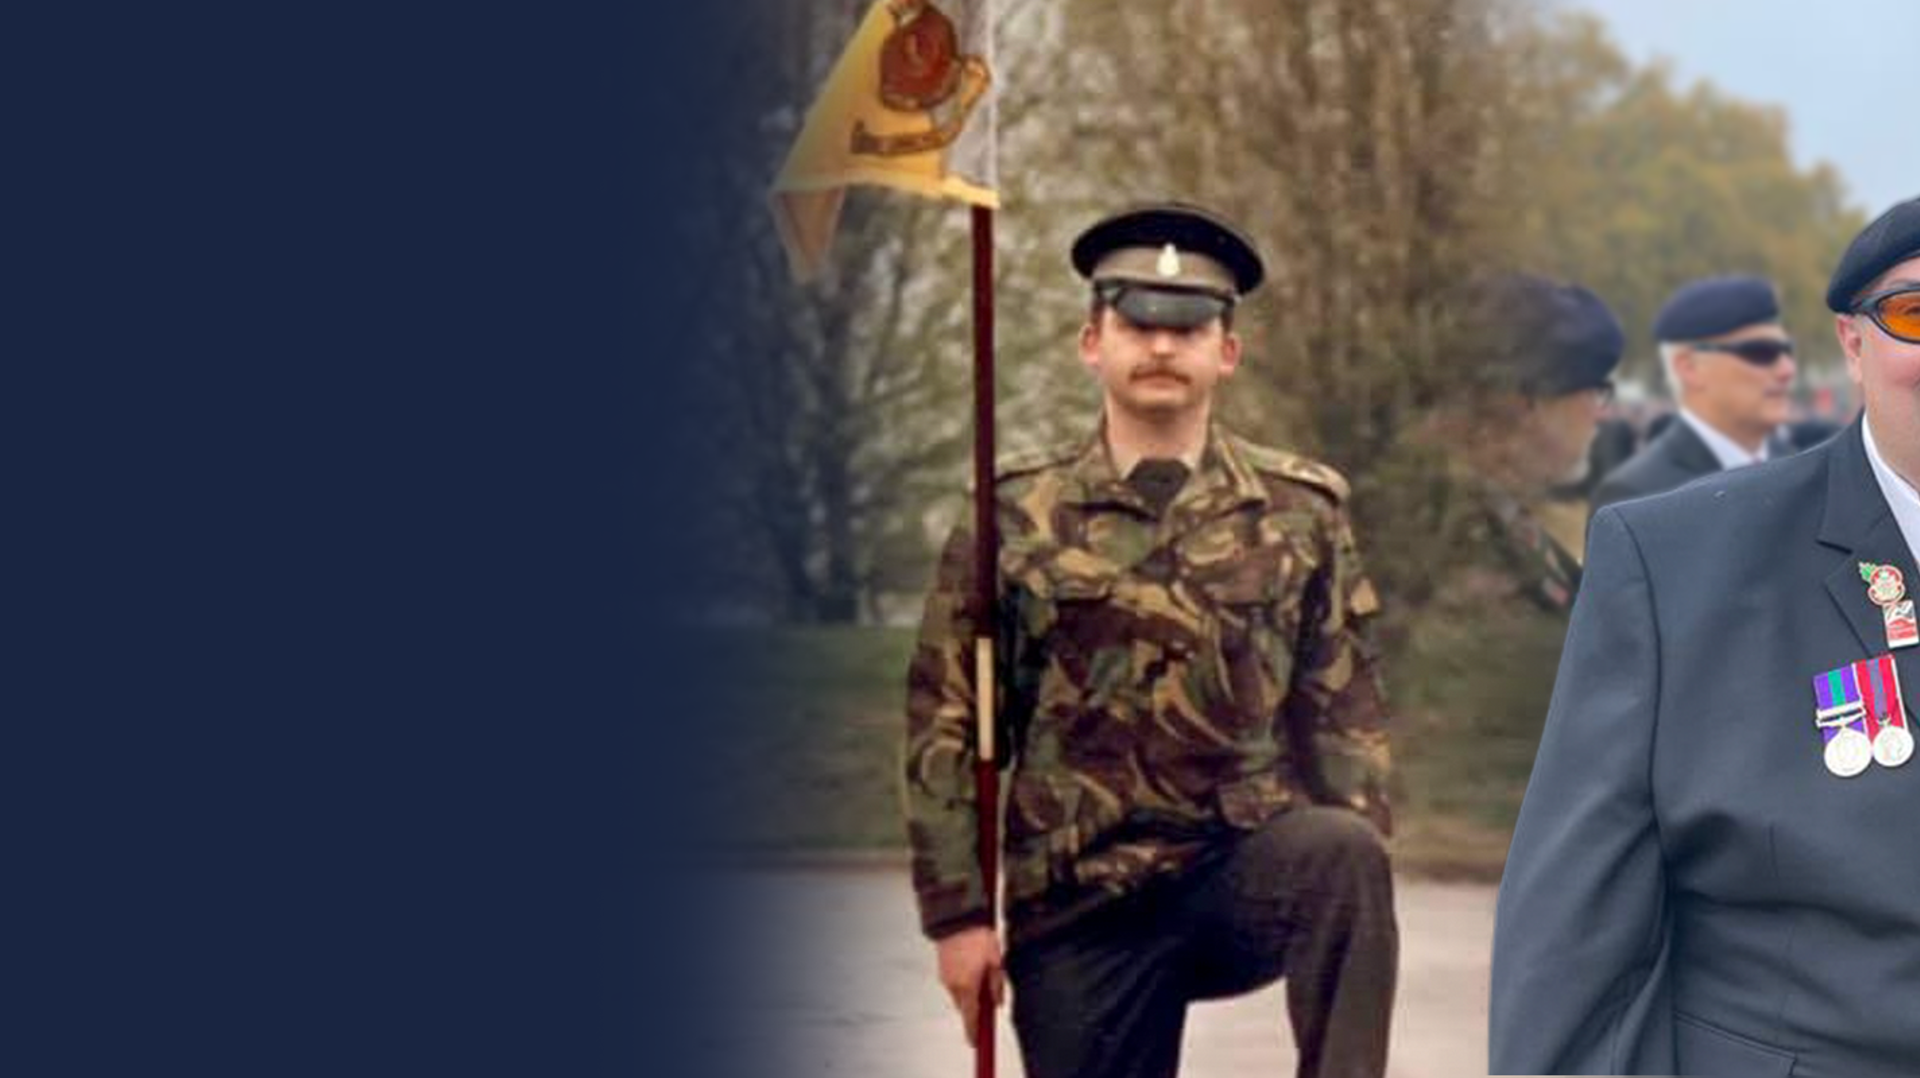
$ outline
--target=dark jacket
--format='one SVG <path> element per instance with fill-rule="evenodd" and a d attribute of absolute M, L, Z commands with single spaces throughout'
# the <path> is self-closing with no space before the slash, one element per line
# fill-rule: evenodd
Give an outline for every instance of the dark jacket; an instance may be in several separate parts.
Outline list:
<path fill-rule="evenodd" d="M 1859 563 L 1893 564 L 1918 583 L 1913 558 L 1870 470 L 1859 425 L 1803 454 L 1722 473 L 1672 493 L 1603 509 L 1592 520 L 1586 568 L 1544 732 L 1500 888 L 1492 969 L 1490 1060 L 1494 1074 L 1671 1074 L 1875 1078 L 1912 1075 L 1920 1055 L 1920 1024 L 1890 1014 L 1891 1001 L 1920 999 L 1920 865 L 1912 830 L 1920 763 L 1839 778 L 1827 770 L 1815 717 L 1814 676 L 1889 651 L 1881 613 L 1867 595 Z M 1920 696 L 1920 647 L 1895 651 L 1910 725 Z"/>
<path fill-rule="evenodd" d="M 1590 502 L 1595 510 L 1617 502 L 1673 490 L 1699 477 L 1722 470 L 1719 460 L 1691 426 L 1676 415 L 1663 431 L 1641 451 L 1606 476 L 1594 491 Z M 1775 435 L 1768 440 L 1770 456 L 1775 458 L 1793 453 L 1797 447 L 1782 436 Z"/>

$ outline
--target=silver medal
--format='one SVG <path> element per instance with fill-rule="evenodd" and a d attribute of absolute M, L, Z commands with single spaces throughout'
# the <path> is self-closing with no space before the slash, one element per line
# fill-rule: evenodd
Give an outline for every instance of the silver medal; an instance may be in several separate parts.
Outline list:
<path fill-rule="evenodd" d="M 1914 750 L 1914 739 L 1904 725 L 1883 725 L 1873 742 L 1872 749 L 1874 760 L 1882 766 L 1891 768 L 1901 766 L 1912 757 Z"/>
<path fill-rule="evenodd" d="M 1866 769 L 1874 758 L 1874 749 L 1865 734 L 1846 726 L 1831 740 L 1827 742 L 1824 751 L 1824 761 L 1829 771 L 1838 777 L 1847 778 L 1856 776 Z"/>

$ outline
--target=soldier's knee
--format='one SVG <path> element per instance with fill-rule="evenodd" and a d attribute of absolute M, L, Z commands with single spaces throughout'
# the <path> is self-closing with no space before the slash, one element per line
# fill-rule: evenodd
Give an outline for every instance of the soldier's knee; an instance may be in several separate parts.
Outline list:
<path fill-rule="evenodd" d="M 1385 841 L 1379 831 L 1363 817 L 1351 810 L 1321 806 L 1306 806 L 1274 818 L 1267 826 L 1276 841 L 1288 847 L 1289 860 L 1304 861 L 1310 869 L 1334 875 L 1378 879 L 1390 876 L 1389 857 Z"/>

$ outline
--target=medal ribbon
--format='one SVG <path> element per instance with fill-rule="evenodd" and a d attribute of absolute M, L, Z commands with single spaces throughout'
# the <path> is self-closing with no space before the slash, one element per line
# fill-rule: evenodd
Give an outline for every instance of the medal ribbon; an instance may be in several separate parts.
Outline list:
<path fill-rule="evenodd" d="M 1904 706 L 1898 676 L 1898 668 L 1892 655 L 1888 653 L 1873 661 L 1875 669 L 1875 684 L 1879 692 L 1879 698 L 1885 705 L 1880 709 L 1886 725 L 1905 727 Z"/>
<path fill-rule="evenodd" d="M 1870 741 L 1877 739 L 1879 732 L 1879 715 L 1875 706 L 1876 699 L 1874 681 L 1877 664 L 1874 660 L 1862 660 L 1853 663 L 1850 673 L 1858 688 L 1863 707 L 1864 730 Z M 1882 691 L 1881 699 L 1886 695 Z"/>
<path fill-rule="evenodd" d="M 1845 690 L 1840 676 L 1845 667 L 1828 672 L 1813 679 L 1819 715 L 1826 715 L 1832 712 L 1845 697 Z M 1831 742 L 1837 734 L 1840 727 L 1822 720 L 1819 727 L 1823 743 Z"/>

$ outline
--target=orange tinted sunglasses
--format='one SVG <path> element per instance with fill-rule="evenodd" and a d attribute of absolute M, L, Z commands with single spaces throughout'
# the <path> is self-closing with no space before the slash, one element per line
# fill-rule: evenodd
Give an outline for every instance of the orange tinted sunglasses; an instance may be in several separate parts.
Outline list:
<path fill-rule="evenodd" d="M 1853 306 L 1850 313 L 1867 315 L 1884 333 L 1904 342 L 1920 344 L 1920 286 L 1904 285 L 1864 297 Z"/>

